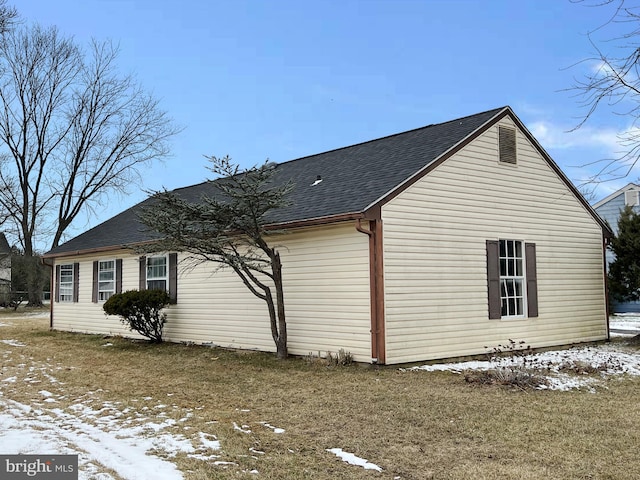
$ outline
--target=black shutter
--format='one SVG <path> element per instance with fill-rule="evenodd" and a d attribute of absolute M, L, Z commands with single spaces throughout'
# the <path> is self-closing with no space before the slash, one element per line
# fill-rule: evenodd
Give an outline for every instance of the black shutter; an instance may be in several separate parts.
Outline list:
<path fill-rule="evenodd" d="M 536 245 L 533 243 L 525 243 L 525 250 L 526 273 L 527 295 L 527 301 L 528 317 L 538 317 L 538 305 L 537 282 L 536 259 Z"/>
<path fill-rule="evenodd" d="M 61 267 L 60 265 L 56 265 L 55 270 L 55 302 L 60 302 L 60 277 Z"/>
<path fill-rule="evenodd" d="M 74 263 L 73 266 L 73 299 L 72 297 L 73 302 L 78 302 L 79 300 L 79 263 Z"/>
<path fill-rule="evenodd" d="M 123 260 L 121 259 L 116 259 L 115 264 L 115 293 L 122 293 L 122 268 Z"/>
<path fill-rule="evenodd" d="M 488 291 L 488 301 L 489 319 L 500 319 L 502 307 L 500 289 L 500 277 L 499 254 L 499 241 L 495 240 L 487 240 L 486 243 L 487 269 Z"/>
<path fill-rule="evenodd" d="M 141 256 L 139 259 L 139 291 L 146 290 L 146 269 L 147 267 L 146 256 Z"/>
<path fill-rule="evenodd" d="M 98 275 L 98 261 L 94 261 L 93 264 L 93 274 L 92 295 L 92 302 L 97 304 L 98 300 L 98 292 L 99 288 Z"/>
<path fill-rule="evenodd" d="M 170 253 L 169 256 L 169 295 L 172 303 L 177 303 L 177 253 Z"/>

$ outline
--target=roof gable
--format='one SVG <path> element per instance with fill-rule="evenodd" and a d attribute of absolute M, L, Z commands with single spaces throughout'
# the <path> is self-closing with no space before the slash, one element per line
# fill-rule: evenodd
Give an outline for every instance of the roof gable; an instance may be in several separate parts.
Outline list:
<path fill-rule="evenodd" d="M 292 181 L 294 187 L 290 194 L 290 205 L 269 213 L 267 220 L 269 224 L 290 226 L 305 224 L 318 224 L 350 218 L 361 218 L 369 211 L 373 211 L 412 183 L 430 171 L 506 115 L 511 115 L 517 125 L 530 135 L 508 106 L 433 125 L 274 165 L 276 182 Z M 47 253 L 52 256 L 121 247 L 150 240 L 154 237 L 138 220 L 137 211 L 150 200 L 142 202 Z M 188 201 L 196 202 L 205 194 L 213 196 L 218 192 L 213 181 L 173 190 Z M 595 213 L 531 135 L 533 141 L 553 167 L 595 217 Z"/>
<path fill-rule="evenodd" d="M 602 206 L 614 199 L 625 192 L 631 190 L 640 190 L 640 185 L 634 183 L 630 183 L 597 202 L 593 206 L 594 209 L 597 209 Z"/>

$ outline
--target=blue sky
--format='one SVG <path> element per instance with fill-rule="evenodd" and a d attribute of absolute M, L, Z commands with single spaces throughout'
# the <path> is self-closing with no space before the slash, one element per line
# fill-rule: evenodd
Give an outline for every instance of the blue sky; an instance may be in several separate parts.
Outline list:
<path fill-rule="evenodd" d="M 184 130 L 173 140 L 173 157 L 143 172 L 145 189 L 175 188 L 203 181 L 207 176 L 205 155 L 230 156 L 244 167 L 270 160 L 281 162 L 509 104 L 574 183 L 578 184 L 594 169 L 580 166 L 614 155 L 621 147 L 616 144 L 616 134 L 630 127 L 631 120 L 602 109 L 582 129 L 568 134 L 583 112 L 570 89 L 574 79 L 594 68 L 594 62 L 577 63 L 594 54 L 585 34 L 603 24 L 612 8 L 594 8 L 564 0 L 419 1 L 415 0 L 183 0 L 179 2 L 163 0 L 14 0 L 14 4 L 26 21 L 55 26 L 84 45 L 91 37 L 118 41 L 121 51 L 119 64 L 123 73 L 134 73 L 143 86 L 161 99 L 161 105 Z M 79 221 L 69 233 L 74 235 L 145 198 L 144 192 L 137 186 L 125 197 L 112 197 L 108 206 L 84 223 Z M 638 177 L 633 176 L 600 185 L 595 196 L 599 199 Z M 616 34 L 614 26 L 599 32 L 596 38 L 610 38 Z"/>

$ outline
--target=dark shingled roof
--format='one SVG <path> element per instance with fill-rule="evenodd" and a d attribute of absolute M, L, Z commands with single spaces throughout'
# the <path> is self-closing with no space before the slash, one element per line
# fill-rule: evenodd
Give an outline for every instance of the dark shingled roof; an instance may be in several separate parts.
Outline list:
<path fill-rule="evenodd" d="M 276 165 L 276 179 L 293 181 L 294 187 L 290 195 L 291 206 L 271 212 L 268 219 L 269 223 L 290 223 L 363 212 L 480 128 L 509 107 L 503 107 L 474 115 L 397 134 L 374 140 L 282 163 Z M 45 255 L 54 255 L 130 245 L 148 240 L 151 236 L 137 219 L 137 213 L 148 199 L 50 251 Z M 174 190 L 188 201 L 198 201 L 204 193 L 213 195 L 216 190 L 211 181 Z M 322 177 L 322 183 L 312 186 L 318 176 Z"/>
<path fill-rule="evenodd" d="M 4 255 L 9 254 L 11 253 L 11 249 L 7 240 L 5 234 L 0 232 L 0 255 Z"/>

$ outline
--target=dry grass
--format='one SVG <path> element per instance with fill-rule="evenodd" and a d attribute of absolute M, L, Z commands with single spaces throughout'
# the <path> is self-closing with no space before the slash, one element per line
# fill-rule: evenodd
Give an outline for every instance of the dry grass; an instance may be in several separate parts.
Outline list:
<path fill-rule="evenodd" d="M 13 324 L 0 328 L 0 338 L 17 340 L 26 344 L 17 356 L 15 347 L 0 343 L 3 379 L 12 374 L 21 363 L 44 366 L 64 385 L 59 387 L 64 396 L 56 406 L 63 409 L 90 395 L 97 406 L 107 401 L 138 409 L 145 405 L 151 408 L 164 399 L 175 405 L 176 419 L 190 408 L 196 414 L 187 421 L 192 430 L 216 433 L 222 445 L 222 459 L 237 464 L 225 467 L 178 455 L 175 461 L 188 480 L 255 478 L 247 472 L 256 468 L 261 479 L 516 479 L 633 479 L 640 470 L 640 404 L 637 400 L 640 380 L 629 378 L 611 381 L 594 394 L 586 391 L 564 392 L 523 390 L 467 384 L 462 376 L 450 373 L 400 372 L 396 368 L 332 367 L 298 358 L 279 363 L 271 354 L 241 353 L 203 347 L 170 344 L 154 345 L 126 340 L 48 331 L 46 319 L 21 319 L 9 314 L 0 314 L 0 322 Z M 42 386 L 21 382 L 2 385 L 3 397 L 30 404 Z M 330 448 L 342 448 L 384 468 L 380 473 L 348 465 L 326 451 Z M 287 431 L 279 436 L 259 422 L 267 422 Z M 233 423 L 250 426 L 252 433 L 246 434 L 233 429 Z"/>

